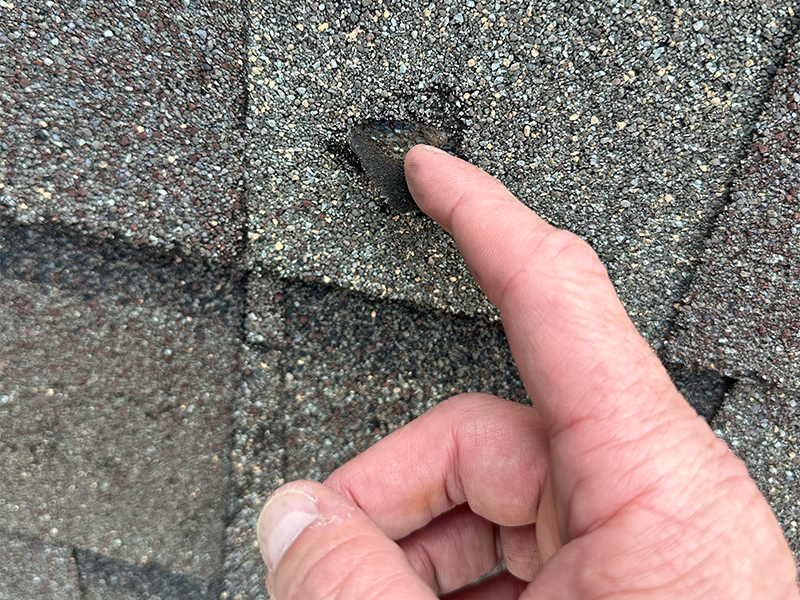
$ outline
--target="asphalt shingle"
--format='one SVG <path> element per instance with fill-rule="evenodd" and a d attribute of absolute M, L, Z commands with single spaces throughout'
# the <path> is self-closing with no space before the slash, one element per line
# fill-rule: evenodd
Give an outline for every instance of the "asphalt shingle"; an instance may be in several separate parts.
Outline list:
<path fill-rule="evenodd" d="M 717 433 L 747 465 L 750 472 L 771 505 L 797 559 L 800 573 L 800 481 L 800 395 L 772 387 L 742 381 L 734 387 L 712 425 Z"/>
<path fill-rule="evenodd" d="M 742 165 L 741 174 L 733 184 L 732 202 L 724 210 L 707 244 L 704 256 L 678 320 L 669 352 L 674 360 L 717 370 L 732 377 L 747 376 L 756 377 L 796 390 L 800 389 L 800 224 L 800 73 L 800 38 L 795 38 L 788 50 L 785 63 L 777 73 L 769 94 L 769 104 L 756 123 L 756 134 L 751 146 L 752 153 Z"/>
<path fill-rule="evenodd" d="M 241 390 L 234 403 L 232 444 L 230 457 L 232 490 L 231 495 L 230 522 L 226 530 L 225 571 L 223 592 L 228 600 L 258 600 L 266 597 L 265 577 L 266 571 L 258 548 L 256 536 L 256 523 L 262 507 L 269 494 L 284 483 L 284 435 L 286 402 L 282 383 L 281 354 L 276 350 L 245 346 L 242 350 L 243 374 Z M 279 307 L 274 307 L 272 321 L 279 321 L 282 311 Z M 268 286 L 275 290 L 281 284 L 273 283 Z"/>
<path fill-rule="evenodd" d="M 75 555 L 81 591 L 80 600 L 217 600 L 219 596 L 219 585 L 211 584 L 206 580 L 188 575 L 172 572 L 154 563 L 143 565 L 109 558 L 93 552 L 77 549 Z"/>
<path fill-rule="evenodd" d="M 468 313 L 491 311 L 446 234 L 421 215 L 398 214 L 371 189 L 347 150 L 347 137 L 353 126 L 397 119 L 434 126 L 456 139 L 460 154 L 489 171 L 544 217 L 587 238 L 605 261 L 630 314 L 656 347 L 665 335 L 711 217 L 720 209 L 731 169 L 736 166 L 792 25 L 790 10 L 782 3 L 705 1 L 681 5 L 665 1 L 611 5 L 599 2 L 505 4 L 486 2 L 412 4 L 404 1 L 291 5 L 275 0 L 253 1 L 249 55 L 251 190 L 249 206 L 252 259 L 291 277 L 308 277 L 365 292 Z"/>
<path fill-rule="evenodd" d="M 89 233 L 223 261 L 236 254 L 243 234 L 244 212 L 241 200 L 244 163 L 240 127 L 244 93 L 242 78 L 244 17 L 237 3 L 201 0 L 188 3 L 163 0 L 58 2 L 34 0 L 22 2 L 0 2 L 0 212 L 28 225 L 57 221 Z"/>
<path fill-rule="evenodd" d="M 10 533 L 42 538 L 47 543 L 74 546 L 138 566 L 157 563 L 168 570 L 210 582 L 221 577 L 228 473 L 226 460 L 231 402 L 237 388 L 240 302 L 234 290 L 210 276 L 208 284 L 186 264 L 148 264 L 140 254 L 136 260 L 109 247 L 51 232 L 47 235 L 12 227 L 0 230 L 0 394 L 0 521 Z"/>
<path fill-rule="evenodd" d="M 3 549 L 3 559 L 0 563 L 0 600 L 82 600 L 77 571 L 71 548 L 53 545 L 38 540 L 12 535 L 0 530 L 0 544 Z"/>
<path fill-rule="evenodd" d="M 475 389 L 527 402 L 499 323 L 476 287 L 450 239 L 427 219 L 384 201 L 363 156 L 353 156 L 353 132 L 381 130 L 398 120 L 422 125 L 503 181 L 541 215 L 586 237 L 600 254 L 637 325 L 658 348 L 703 248 L 708 225 L 726 199 L 756 118 L 757 139 L 714 234 L 683 319 L 670 373 L 695 406 L 747 462 L 798 554 L 797 394 L 727 377 L 756 374 L 790 387 L 797 383 L 797 257 L 796 46 L 779 71 L 796 18 L 785 2 L 585 2 L 509 4 L 470 0 L 416 5 L 405 0 L 296 4 L 275 0 L 231 4 L 210 0 L 92 0 L 0 2 L 0 367 L 0 540 L 13 557 L 0 568 L 0 597 L 48 597 L 116 600 L 197 598 L 264 599 L 264 569 L 255 542 L 255 521 L 267 495 L 289 478 L 323 478 L 335 467 L 451 394 Z M 247 99 L 248 149 L 240 138 Z M 251 272 L 243 280 L 234 272 L 244 261 Z M 233 264 L 225 271 L 194 261 Z M 774 74 L 769 107 L 760 112 Z M 724 260 L 741 261 L 729 275 Z"/>
<path fill-rule="evenodd" d="M 337 288 L 250 278 L 251 298 L 257 290 L 267 290 L 271 300 L 264 310 L 248 317 L 249 339 L 264 334 L 265 342 L 251 345 L 245 353 L 244 387 L 236 403 L 234 445 L 232 459 L 236 509 L 228 535 L 226 594 L 236 600 L 265 598 L 264 568 L 255 544 L 255 525 L 264 500 L 278 485 L 297 478 L 322 480 L 338 466 L 445 398 L 464 391 L 483 391 L 519 401 L 527 401 L 500 324 L 480 319 L 460 317 L 438 311 L 430 312 L 392 301 L 372 301 L 357 293 L 348 294 Z M 271 327 L 278 335 L 266 336 Z"/>

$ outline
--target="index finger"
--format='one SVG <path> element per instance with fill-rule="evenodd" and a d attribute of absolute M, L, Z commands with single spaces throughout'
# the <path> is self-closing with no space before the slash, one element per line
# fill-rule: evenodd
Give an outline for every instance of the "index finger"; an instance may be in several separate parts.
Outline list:
<path fill-rule="evenodd" d="M 406 156 L 405 169 L 410 192 L 421 209 L 452 234 L 460 251 L 485 294 L 499 308 L 511 349 L 525 384 L 552 436 L 578 422 L 613 424 L 623 419 L 646 419 L 653 413 L 652 398 L 658 397 L 680 412 L 688 408 L 653 352 L 634 327 L 617 296 L 605 269 L 590 246 L 572 233 L 554 228 L 517 200 L 500 182 L 471 164 L 427 146 L 416 146 Z M 603 429 L 610 436 L 641 434 L 642 423 L 631 422 L 624 428 L 611 426 Z M 591 435 L 592 445 L 607 443 L 602 430 Z"/>

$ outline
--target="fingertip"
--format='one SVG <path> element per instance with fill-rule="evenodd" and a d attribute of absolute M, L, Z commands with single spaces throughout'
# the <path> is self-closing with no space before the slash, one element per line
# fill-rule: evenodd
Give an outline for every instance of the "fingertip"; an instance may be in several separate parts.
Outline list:
<path fill-rule="evenodd" d="M 412 196 L 421 209 L 448 231 L 450 230 L 449 217 L 452 201 L 460 196 L 460 190 L 486 189 L 487 186 L 502 185 L 481 169 L 436 147 L 424 145 L 416 145 L 407 153 L 404 165 L 407 185 Z"/>
<path fill-rule="evenodd" d="M 404 167 L 406 172 L 406 176 L 413 175 L 417 175 L 421 167 L 427 164 L 428 160 L 435 157 L 440 157 L 444 155 L 450 156 L 441 149 L 431 146 L 423 144 L 418 144 L 411 148 L 404 159 Z"/>
<path fill-rule="evenodd" d="M 447 154 L 428 145 L 420 144 L 413 147 L 406 155 L 404 162 L 404 169 L 407 183 L 410 193 L 419 206 L 424 210 L 424 206 L 419 202 L 425 198 L 424 192 L 430 182 L 433 178 L 433 174 L 438 170 L 435 166 L 438 162 L 448 160 L 442 156 Z"/>

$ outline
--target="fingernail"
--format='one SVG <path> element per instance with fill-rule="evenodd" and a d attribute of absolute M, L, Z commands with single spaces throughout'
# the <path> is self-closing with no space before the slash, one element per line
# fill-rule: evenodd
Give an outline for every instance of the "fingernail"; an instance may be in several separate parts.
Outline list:
<path fill-rule="evenodd" d="M 425 145 L 426 150 L 434 152 L 443 154 L 447 154 L 447 152 L 446 152 L 440 148 L 433 146 L 429 145 Z"/>
<path fill-rule="evenodd" d="M 285 552 L 305 528 L 315 520 L 319 514 L 315 500 L 304 493 L 292 489 L 284 491 L 279 491 L 270 498 L 262 510 L 258 523 L 258 536 L 259 546 L 266 566 L 271 571 L 277 566 Z"/>

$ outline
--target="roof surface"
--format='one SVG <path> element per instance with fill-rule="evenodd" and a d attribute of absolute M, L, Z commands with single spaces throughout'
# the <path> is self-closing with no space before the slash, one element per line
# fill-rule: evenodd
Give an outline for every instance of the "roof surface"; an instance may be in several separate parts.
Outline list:
<path fill-rule="evenodd" d="M 753 140 L 732 185 L 732 201 L 721 213 L 706 244 L 702 262 L 697 271 L 677 324 L 672 351 L 677 360 L 696 363 L 735 377 L 750 376 L 796 390 L 800 389 L 800 268 L 800 105 L 800 40 L 794 39 L 768 93 L 769 103 L 756 122 Z"/>
<path fill-rule="evenodd" d="M 360 130 L 426 131 L 499 178 L 542 216 L 587 238 L 606 263 L 629 313 L 667 365 L 680 390 L 743 459 L 770 502 L 796 553 L 800 553 L 797 510 L 798 360 L 798 218 L 797 19 L 787 4 L 774 2 L 624 3 L 415 3 L 364 0 L 357 5 L 148 0 L 0 2 L 0 431 L 0 538 L 13 558 L 0 564 L 0 598 L 110 599 L 265 598 L 264 570 L 255 542 L 254 524 L 266 496 L 283 482 L 296 477 L 324 478 L 337 465 L 453 393 L 476 390 L 528 402 L 493 308 L 482 298 L 449 237 L 422 216 L 391 205 L 347 139 Z"/>

